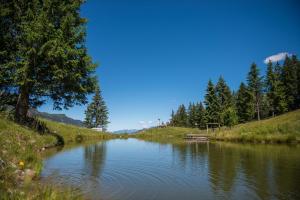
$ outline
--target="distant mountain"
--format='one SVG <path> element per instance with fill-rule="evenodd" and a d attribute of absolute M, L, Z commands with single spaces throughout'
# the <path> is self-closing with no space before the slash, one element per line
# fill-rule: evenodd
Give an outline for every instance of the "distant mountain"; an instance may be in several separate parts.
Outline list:
<path fill-rule="evenodd" d="M 40 112 L 35 109 L 30 109 L 29 112 L 31 115 L 40 117 L 54 121 L 58 122 L 62 122 L 62 123 L 74 125 L 82 127 L 83 126 L 83 122 L 80 120 L 76 120 L 66 116 L 65 114 L 51 114 L 44 112 Z"/>
<path fill-rule="evenodd" d="M 112 132 L 115 134 L 132 134 L 137 132 L 141 130 L 135 129 L 123 129 L 125 130 L 120 130 Z"/>

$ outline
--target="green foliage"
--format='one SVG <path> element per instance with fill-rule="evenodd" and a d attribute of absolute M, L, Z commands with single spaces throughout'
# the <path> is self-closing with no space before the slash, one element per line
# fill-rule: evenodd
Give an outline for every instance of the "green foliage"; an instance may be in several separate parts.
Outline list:
<path fill-rule="evenodd" d="M 291 58 L 287 56 L 286 57 L 283 65 L 282 74 L 282 80 L 284 87 L 285 95 L 288 107 L 288 110 L 293 110 L 300 106 L 298 104 L 297 106 L 297 101 L 298 97 L 296 97 L 300 94 L 297 94 L 298 92 L 297 86 L 300 84 L 296 82 L 300 79 L 298 78 L 297 77 L 297 67 L 299 67 L 299 61 L 298 61 L 296 56 L 294 54 Z"/>
<path fill-rule="evenodd" d="M 227 108 L 223 111 L 223 115 L 224 125 L 230 127 L 234 126 L 234 125 L 238 124 L 238 117 L 236 111 L 237 110 L 233 107 L 229 107 Z"/>
<path fill-rule="evenodd" d="M 253 97 L 253 104 L 255 109 L 256 117 L 257 115 L 257 120 L 261 120 L 260 119 L 261 99 L 262 95 L 263 86 L 262 77 L 260 76 L 259 69 L 258 69 L 256 64 L 254 63 L 251 64 L 250 70 L 247 77 L 248 87 L 249 90 Z"/>
<path fill-rule="evenodd" d="M 99 87 L 97 87 L 95 91 L 95 94 L 93 98 L 93 101 L 89 104 L 85 113 L 86 115 L 85 122 L 86 126 L 90 128 L 94 127 L 98 127 L 105 131 L 108 123 L 108 110 L 106 106 L 105 102 L 101 94 L 101 91 Z"/>
<path fill-rule="evenodd" d="M 233 110 L 233 97 L 229 87 L 228 86 L 222 76 L 221 76 L 218 81 L 216 85 L 216 92 L 218 99 L 220 107 L 220 117 L 219 122 L 222 126 L 224 124 L 226 125 L 224 117 L 228 115 L 226 113 L 229 108 L 232 108 Z"/>
<path fill-rule="evenodd" d="M 218 98 L 216 92 L 215 88 L 211 80 L 209 80 L 206 91 L 205 100 L 204 102 L 206 106 L 206 118 L 209 123 L 218 122 L 220 122 L 220 115 L 221 117 L 220 110 L 221 110 Z"/>
<path fill-rule="evenodd" d="M 287 102 L 285 96 L 284 86 L 281 79 L 282 69 L 278 62 L 273 69 L 273 67 L 271 62 L 268 63 L 268 64 L 266 80 L 266 91 L 268 99 L 269 100 L 267 100 L 270 106 L 270 110 L 271 110 L 273 116 L 277 114 L 280 114 L 287 111 Z"/>
<path fill-rule="evenodd" d="M 244 83 L 242 82 L 240 85 L 239 89 L 236 96 L 236 104 L 237 112 L 239 120 L 241 123 L 249 121 L 252 119 L 253 119 L 254 114 L 253 96 Z"/>
<path fill-rule="evenodd" d="M 18 94 L 18 101 L 16 105 L 16 115 L 20 118 L 25 118 L 29 107 L 35 107 L 43 104 L 47 98 L 52 98 L 54 109 L 68 108 L 76 104 L 86 103 L 86 94 L 90 93 L 94 90 L 95 79 L 92 75 L 96 67 L 88 54 L 84 43 L 86 33 L 85 29 L 86 23 L 86 19 L 80 17 L 80 6 L 84 2 L 80 0 L 68 1 L 62 1 L 58 0 L 44 1 L 32 0 L 24 2 L 20 2 L 16 0 L 1 2 L 1 29 L 0 44 L 1 42 L 0 56 L 6 59 L 0 59 L 1 68 L 0 85 L 10 89 L 7 91 Z"/>
<path fill-rule="evenodd" d="M 183 127 L 187 127 L 188 125 L 188 115 L 185 107 L 183 104 L 179 106 L 177 111 L 176 114 L 174 114 L 172 122 L 173 126 Z"/>

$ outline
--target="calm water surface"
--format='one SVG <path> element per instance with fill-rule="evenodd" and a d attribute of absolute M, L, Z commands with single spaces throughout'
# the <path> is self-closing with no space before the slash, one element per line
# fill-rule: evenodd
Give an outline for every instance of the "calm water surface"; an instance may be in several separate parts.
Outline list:
<path fill-rule="evenodd" d="M 91 145 L 85 145 L 61 151 L 47 158 L 44 162 L 44 169 L 42 173 L 43 180 L 52 181 L 58 184 L 78 187 L 89 199 L 120 200 L 134 200 L 155 199 L 159 200 L 206 199 L 300 199 L 300 147 L 277 145 L 251 145 L 226 143 L 174 144 L 164 144 L 148 142 L 134 139 L 126 140 L 112 140 Z"/>

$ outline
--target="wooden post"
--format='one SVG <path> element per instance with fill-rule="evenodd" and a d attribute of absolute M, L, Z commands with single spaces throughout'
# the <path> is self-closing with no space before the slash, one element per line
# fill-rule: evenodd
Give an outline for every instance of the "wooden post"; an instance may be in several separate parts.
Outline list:
<path fill-rule="evenodd" d="M 207 130 L 207 135 L 208 133 L 208 124 L 206 124 Z"/>

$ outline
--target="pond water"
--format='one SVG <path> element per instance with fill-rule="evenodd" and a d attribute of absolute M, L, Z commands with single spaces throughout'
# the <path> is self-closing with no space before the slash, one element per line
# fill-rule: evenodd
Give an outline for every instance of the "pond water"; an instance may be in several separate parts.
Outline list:
<path fill-rule="evenodd" d="M 272 145 L 258 145 L 223 143 L 162 144 L 134 139 L 116 139 L 88 145 L 84 145 L 60 151 L 45 159 L 42 174 L 42 180 L 51 181 L 59 185 L 77 187 L 89 199 L 120 200 L 134 200 L 155 199 L 159 200 L 206 199 L 300 199 L 300 146 Z"/>

